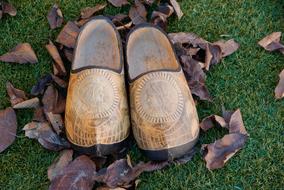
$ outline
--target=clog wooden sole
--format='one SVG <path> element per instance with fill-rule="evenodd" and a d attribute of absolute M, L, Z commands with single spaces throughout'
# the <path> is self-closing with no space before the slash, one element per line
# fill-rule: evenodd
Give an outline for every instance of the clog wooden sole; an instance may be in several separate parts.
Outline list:
<path fill-rule="evenodd" d="M 104 156 L 118 153 L 125 149 L 130 126 L 127 99 L 126 97 L 122 47 L 119 35 L 111 21 L 104 17 L 100 16 L 93 19 L 86 24 L 81 31 L 78 37 L 74 55 L 74 60 L 72 64 L 72 70 L 70 76 L 67 98 L 65 118 L 65 123 L 67 138 L 72 143 L 74 148 L 80 152 L 88 154 L 92 154 L 98 156 Z"/>
<path fill-rule="evenodd" d="M 126 55 L 128 70 L 128 74 L 130 97 L 131 120 L 134 136 L 139 147 L 151 160 L 171 160 L 180 157 L 189 152 L 198 140 L 199 132 L 199 123 L 196 108 L 191 93 L 180 65 L 173 48 L 165 33 L 160 29 L 147 24 L 144 24 L 133 29 L 130 33 L 127 40 Z"/>

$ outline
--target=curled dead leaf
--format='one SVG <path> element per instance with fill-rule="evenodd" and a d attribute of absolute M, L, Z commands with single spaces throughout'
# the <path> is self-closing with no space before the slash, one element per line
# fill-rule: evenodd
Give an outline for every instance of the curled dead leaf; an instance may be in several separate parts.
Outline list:
<path fill-rule="evenodd" d="M 123 7 L 121 6 L 125 5 L 129 4 L 128 0 L 109 0 L 107 1 L 113 5 L 113 6 L 118 7 Z"/>
<path fill-rule="evenodd" d="M 57 4 L 54 4 L 52 8 L 50 10 L 47 16 L 48 21 L 51 29 L 55 29 L 56 28 L 61 27 L 61 26 L 63 22 L 63 16 L 62 12 Z"/>
<path fill-rule="evenodd" d="M 0 57 L 0 61 L 4 62 L 15 63 L 23 64 L 27 63 L 31 63 L 33 64 L 38 62 L 38 61 L 37 57 L 30 44 L 26 43 L 21 43 L 23 44 L 19 44 L 7 53 L 1 56 Z"/>
<path fill-rule="evenodd" d="M 281 47 L 280 40 L 282 33 L 280 32 L 274 32 L 265 37 L 257 43 L 259 44 L 259 45 L 268 51 L 273 51 L 278 49 L 273 46 L 277 46 L 277 44 Z M 273 44 L 272 46 L 270 45 Z M 282 47 L 283 49 L 283 44 Z"/>
<path fill-rule="evenodd" d="M 284 97 L 284 71 L 283 69 L 279 75 L 279 81 L 275 89 L 275 97 L 276 99 L 280 99 Z"/>
<path fill-rule="evenodd" d="M 162 168 L 166 167 L 169 163 L 170 162 L 159 162 L 161 163 L 149 162 L 145 163 L 141 162 L 138 164 L 134 166 L 131 165 L 127 159 L 121 159 L 116 161 L 110 165 L 106 168 L 100 170 L 96 173 L 95 174 L 93 179 L 98 182 L 100 182 L 104 183 L 109 187 L 113 188 L 120 187 L 127 188 L 131 186 L 131 182 L 132 182 L 143 172 L 149 172 L 162 169 Z"/>
<path fill-rule="evenodd" d="M 16 109 L 24 109 L 35 108 L 39 107 L 40 104 L 39 99 L 40 98 L 34 97 L 36 98 L 29 99 L 14 105 L 13 108 Z"/>
<path fill-rule="evenodd" d="M 16 136 L 17 128 L 17 120 L 15 112 L 11 107 L 4 109 L 0 111 L 0 132 L 1 136 L 0 141 L 0 153 L 7 149 L 15 140 Z"/>
<path fill-rule="evenodd" d="M 43 96 L 42 101 L 45 112 L 51 112 L 55 114 L 59 114 L 64 112 L 65 111 L 65 107 L 66 101 L 65 96 L 64 98 L 53 85 L 50 85 L 46 90 Z"/>
<path fill-rule="evenodd" d="M 52 83 L 53 79 L 51 75 L 49 74 L 47 75 L 46 75 L 38 80 L 36 84 L 32 87 L 31 92 L 32 95 L 35 96 L 41 95 L 43 94 L 46 87 Z"/>
<path fill-rule="evenodd" d="M 62 133 L 60 132 L 62 132 L 64 128 L 64 124 L 63 119 L 61 115 L 62 114 L 55 114 L 51 112 L 45 112 L 46 117 L 48 121 L 49 121 L 52 126 L 52 127 L 54 130 L 58 135 Z"/>
<path fill-rule="evenodd" d="M 72 162 L 73 158 L 73 150 L 69 149 L 71 150 L 65 150 L 61 151 L 59 156 L 53 162 L 49 167 L 48 170 L 48 178 L 50 181 L 54 180 L 55 177 L 62 174 L 62 173 L 64 169 L 68 164 Z"/>
<path fill-rule="evenodd" d="M 217 45 L 212 44 L 208 43 L 206 45 L 206 50 L 205 61 L 204 66 L 207 71 L 208 71 L 211 65 L 218 64 L 221 60 L 222 56 L 222 52 L 220 47 Z"/>
<path fill-rule="evenodd" d="M 206 151 L 204 158 L 206 162 L 206 167 L 210 170 L 217 169 L 223 167 L 228 160 L 239 150 L 244 146 L 246 141 L 248 137 L 245 135 L 238 133 L 231 133 L 233 134 L 228 134 L 226 135 L 221 139 L 214 142 L 214 143 L 202 145 L 202 149 Z"/>
<path fill-rule="evenodd" d="M 207 117 L 202 120 L 200 124 L 200 128 L 204 131 L 206 131 L 215 126 L 215 123 L 217 123 L 222 127 L 226 127 L 227 125 L 227 124 L 223 117 L 221 117 L 217 115 L 211 115 Z"/>
<path fill-rule="evenodd" d="M 81 10 L 81 19 L 87 19 L 91 17 L 96 13 L 104 9 L 107 5 L 108 4 L 98 4 L 94 7 L 87 7 Z"/>
<path fill-rule="evenodd" d="M 233 39 L 231 39 L 226 41 L 222 40 L 212 43 L 215 45 L 217 45 L 221 48 L 222 56 L 222 57 L 226 57 L 232 54 L 239 49 L 240 45 Z"/>
<path fill-rule="evenodd" d="M 13 83 L 7 82 L 6 85 L 6 89 L 8 94 L 10 98 L 11 105 L 13 106 L 28 99 L 26 96 L 26 93 L 22 90 L 16 88 L 11 84 Z"/>
<path fill-rule="evenodd" d="M 181 56 L 181 65 L 182 67 L 187 81 L 192 94 L 196 95 L 197 96 L 202 100 L 206 100 L 211 101 L 212 99 L 210 95 L 208 90 L 205 85 L 205 74 L 202 69 L 202 68 L 199 63 L 195 60 L 188 56 Z"/>
<path fill-rule="evenodd" d="M 214 124 L 217 123 L 221 126 L 226 128 L 229 130 L 229 134 L 226 135 L 222 138 L 210 144 L 206 144 L 202 145 L 202 149 L 204 154 L 203 157 L 206 162 L 206 167 L 211 170 L 223 167 L 228 160 L 238 151 L 245 145 L 245 143 L 249 136 L 244 126 L 242 116 L 239 108 L 235 112 L 228 111 L 223 112 L 223 118 L 219 116 L 213 115 L 209 116 L 202 120 L 200 127 L 205 131 L 213 127 Z"/>
<path fill-rule="evenodd" d="M 73 161 L 63 168 L 61 172 L 53 178 L 49 187 L 49 190 L 68 189 L 77 189 L 88 190 L 92 190 L 94 183 L 92 177 L 96 171 L 96 167 L 93 161 L 88 158 L 88 157 L 83 155 L 83 156 L 78 157 Z"/>
<path fill-rule="evenodd" d="M 70 145 L 67 141 L 56 134 L 52 129 L 48 122 L 33 122 L 26 124 L 23 129 L 25 132 L 25 136 L 32 139 L 37 139 L 40 144 L 45 148 L 49 150 L 58 151 L 63 150 L 61 149 L 66 149 L 70 147 Z"/>
<path fill-rule="evenodd" d="M 63 88 L 67 88 L 68 84 L 66 81 L 54 75 L 51 75 L 53 80 L 55 83 L 56 84 L 60 87 Z"/>
<path fill-rule="evenodd" d="M 35 109 L 34 112 L 32 121 L 39 122 L 45 122 L 46 120 L 43 108 L 41 107 L 39 107 Z"/>
<path fill-rule="evenodd" d="M 143 23 L 147 21 L 146 16 L 147 16 L 147 12 L 145 7 L 139 0 L 135 0 L 135 4 L 131 6 L 130 10 L 129 11 L 129 17 L 132 21 L 134 25 L 137 25 Z"/>
<path fill-rule="evenodd" d="M 178 16 L 178 19 L 181 19 L 184 14 L 183 13 L 178 2 L 175 0 L 170 0 L 170 3 L 173 7 L 177 16 Z"/>
<path fill-rule="evenodd" d="M 68 21 L 67 23 L 61 31 L 57 37 L 56 42 L 57 42 L 69 48 L 74 48 L 76 43 L 76 39 L 80 31 L 80 30 L 76 24 L 74 22 Z"/>
<path fill-rule="evenodd" d="M 16 8 L 10 3 L 4 2 L 0 2 L 0 14 L 1 12 L 0 18 L 1 20 L 2 14 L 9 14 L 11 16 L 16 16 L 17 12 Z"/>
<path fill-rule="evenodd" d="M 57 48 L 52 42 L 53 41 L 49 41 L 49 43 L 50 44 L 46 45 L 46 48 L 51 56 L 55 62 L 53 65 L 54 69 L 54 75 L 66 76 L 66 70 L 63 62 Z"/>

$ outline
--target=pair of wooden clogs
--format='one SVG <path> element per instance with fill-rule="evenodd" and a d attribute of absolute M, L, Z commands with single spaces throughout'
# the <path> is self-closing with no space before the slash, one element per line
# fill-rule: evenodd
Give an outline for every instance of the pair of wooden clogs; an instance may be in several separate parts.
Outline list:
<path fill-rule="evenodd" d="M 65 115 L 66 133 L 69 140 L 75 148 L 83 153 L 93 154 L 97 156 L 104 156 L 122 152 L 127 147 L 131 128 L 138 146 L 150 160 L 170 160 L 180 157 L 192 149 L 198 138 L 199 133 L 198 118 L 194 102 L 183 72 L 167 35 L 159 28 L 146 24 L 135 27 L 128 36 L 125 54 L 127 65 L 126 72 L 128 84 L 125 84 L 124 54 L 119 34 L 112 22 L 105 17 L 99 16 L 87 23 L 81 31 L 78 37 L 70 77 Z"/>

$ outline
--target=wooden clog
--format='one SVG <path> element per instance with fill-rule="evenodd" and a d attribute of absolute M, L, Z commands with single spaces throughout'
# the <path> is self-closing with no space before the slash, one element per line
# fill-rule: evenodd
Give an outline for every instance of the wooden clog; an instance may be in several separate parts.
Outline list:
<path fill-rule="evenodd" d="M 199 133 L 199 121 L 194 101 L 182 70 L 173 48 L 166 34 L 160 29 L 147 24 L 143 24 L 133 29 L 128 36 L 126 51 L 126 60 L 127 58 L 130 98 L 131 120 L 134 136 L 140 149 L 152 160 L 171 160 L 182 156 L 192 149 L 198 139 Z"/>
<path fill-rule="evenodd" d="M 86 24 L 81 31 L 78 37 L 72 65 L 68 90 L 65 117 L 66 134 L 69 141 L 73 144 L 75 149 L 83 153 L 92 154 L 98 156 L 104 156 L 120 152 L 126 148 L 127 138 L 129 135 L 130 126 L 127 99 L 126 97 L 123 59 L 123 51 L 120 38 L 118 33 L 111 21 L 104 17 L 100 16 L 93 19 Z"/>

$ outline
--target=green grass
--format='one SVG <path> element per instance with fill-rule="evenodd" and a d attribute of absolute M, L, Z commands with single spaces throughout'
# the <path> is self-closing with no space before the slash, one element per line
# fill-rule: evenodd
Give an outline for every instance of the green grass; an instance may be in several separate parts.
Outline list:
<path fill-rule="evenodd" d="M 185 15 L 180 21 L 174 19 L 170 19 L 169 32 L 175 32 L 184 31 L 193 32 L 210 41 L 220 40 L 221 35 L 228 35 L 236 40 L 241 44 L 241 48 L 234 54 L 225 59 L 208 73 L 207 82 L 208 87 L 214 98 L 214 103 L 200 102 L 197 106 L 200 118 L 213 113 L 221 113 L 221 104 L 230 109 L 241 108 L 245 125 L 250 134 L 250 138 L 245 147 L 227 163 L 225 167 L 211 172 L 206 169 L 204 162 L 199 154 L 194 157 L 193 161 L 183 165 L 170 167 L 164 170 L 152 173 L 146 173 L 141 176 L 140 189 L 262 189 L 284 189 L 284 101 L 275 101 L 273 92 L 278 80 L 278 75 L 284 67 L 284 56 L 277 53 L 268 53 L 257 45 L 257 41 L 266 35 L 274 31 L 284 31 L 284 2 L 280 0 L 238 0 L 232 1 L 221 0 L 217 1 L 209 0 L 182 0 L 181 5 Z M 29 92 L 32 86 L 38 78 L 51 71 L 51 65 L 52 61 L 44 47 L 49 39 L 54 39 L 60 30 L 51 31 L 46 20 L 47 11 L 55 1 L 49 0 L 10 0 L 18 8 L 18 15 L 14 17 L 6 17 L 0 20 L 0 54 L 5 53 L 20 42 L 30 42 L 37 54 L 40 62 L 35 65 L 21 65 L 0 63 L 0 110 L 10 105 L 5 90 L 5 82 L 9 80 L 16 86 Z M 36 141 L 25 138 L 21 129 L 32 118 L 32 111 L 17 111 L 18 121 L 18 133 L 19 137 L 11 147 L 0 155 L 0 189 L 47 189 L 49 184 L 47 177 L 47 168 L 58 154 L 44 150 Z M 81 8 L 94 5 L 100 1 L 92 0 L 87 1 L 83 0 L 58 1 L 61 5 L 65 17 L 65 21 L 75 19 L 79 14 Z M 225 130 L 213 129 L 205 134 L 201 134 L 200 143 L 210 143 L 224 134 Z M 126 9 L 108 7 L 105 12 L 109 14 L 115 14 Z M 131 153 L 136 161 L 143 157 L 135 147 Z"/>

